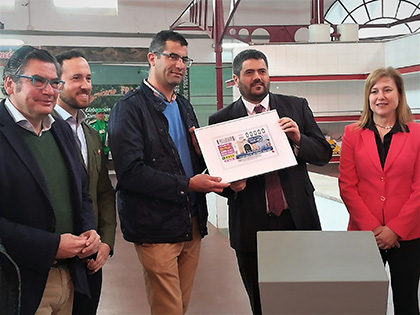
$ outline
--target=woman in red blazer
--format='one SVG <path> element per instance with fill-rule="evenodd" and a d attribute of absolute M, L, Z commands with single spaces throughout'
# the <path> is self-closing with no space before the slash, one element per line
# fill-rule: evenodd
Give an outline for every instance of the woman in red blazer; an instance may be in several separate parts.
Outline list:
<path fill-rule="evenodd" d="M 363 111 L 359 122 L 346 126 L 342 144 L 339 171 L 339 181 L 340 193 L 350 215 L 348 230 L 373 231 L 384 264 L 388 262 L 390 269 L 395 314 L 419 314 L 418 293 L 420 270 L 420 125 L 412 121 L 412 116 L 406 100 L 403 78 L 394 68 L 381 68 L 372 72 L 368 77 L 365 84 L 365 98 Z"/>

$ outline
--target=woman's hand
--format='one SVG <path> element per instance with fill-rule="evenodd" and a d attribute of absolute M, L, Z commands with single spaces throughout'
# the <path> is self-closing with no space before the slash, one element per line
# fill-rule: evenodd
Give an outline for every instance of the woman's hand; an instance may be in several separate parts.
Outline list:
<path fill-rule="evenodd" d="M 399 236 L 387 226 L 379 226 L 373 230 L 378 247 L 382 250 L 391 249 L 389 248 L 398 247 L 399 249 L 400 245 L 398 241 L 399 237 Z"/>

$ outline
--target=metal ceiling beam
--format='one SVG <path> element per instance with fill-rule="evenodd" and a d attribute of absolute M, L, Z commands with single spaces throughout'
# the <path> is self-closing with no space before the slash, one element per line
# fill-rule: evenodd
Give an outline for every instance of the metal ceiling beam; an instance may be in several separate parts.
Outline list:
<path fill-rule="evenodd" d="M 420 21 L 420 14 L 418 14 L 407 18 L 395 21 L 395 22 L 383 24 L 363 24 L 359 25 L 359 28 L 390 28 L 399 25 L 415 21 Z"/>
<path fill-rule="evenodd" d="M 217 109 L 221 109 L 223 106 L 223 91 L 222 60 L 222 41 L 228 29 L 230 23 L 241 1 L 242 0 L 231 0 L 230 7 L 230 11 L 226 23 L 224 19 L 223 0 L 213 0 L 213 6 L 212 8 L 213 16 L 212 20 L 208 18 L 209 10 L 209 0 L 193 0 L 189 5 L 170 27 L 170 29 L 177 30 L 194 30 L 194 27 L 188 26 L 181 26 L 182 24 L 191 23 L 195 25 L 195 27 L 207 33 L 214 43 L 214 48 L 216 59 L 216 79 L 217 101 Z"/>
<path fill-rule="evenodd" d="M 3 35 L 18 35 L 37 36 L 41 36 L 80 37 L 96 37 L 119 38 L 152 38 L 156 33 L 147 33 L 113 32 L 102 32 L 68 31 L 50 31 L 28 30 L 10 30 L 0 29 L 0 37 Z M 205 34 L 199 34 L 185 34 L 185 37 L 189 39 L 206 39 L 209 37 Z"/>
<path fill-rule="evenodd" d="M 241 0 L 230 0 L 230 11 L 226 23 L 223 16 L 223 0 L 213 0 L 213 20 L 208 19 L 209 9 L 209 0 L 193 0 L 169 28 L 171 29 L 181 31 L 201 30 L 207 33 L 214 43 L 214 49 L 216 56 L 216 77 L 217 99 L 217 110 L 223 108 L 223 89 L 222 66 L 222 42 L 224 37 L 228 36 L 244 42 L 252 43 L 252 33 L 257 29 L 264 29 L 269 35 L 269 42 L 295 42 L 295 34 L 302 27 L 306 28 L 308 25 L 259 26 L 229 26 Z M 312 23 L 323 21 L 324 0 L 312 0 Z M 248 36 L 241 36 L 240 31 L 246 29 Z M 186 23 L 192 24 L 195 26 L 185 26 Z"/>

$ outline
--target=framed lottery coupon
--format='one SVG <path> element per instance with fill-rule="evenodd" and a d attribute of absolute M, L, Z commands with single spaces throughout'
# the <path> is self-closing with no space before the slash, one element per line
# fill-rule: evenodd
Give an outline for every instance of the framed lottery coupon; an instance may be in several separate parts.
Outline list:
<path fill-rule="evenodd" d="M 294 154 L 287 138 L 285 134 L 278 123 L 279 118 L 276 109 L 266 112 L 195 129 L 195 134 L 207 166 L 210 175 L 221 177 L 223 182 L 231 182 L 262 174 L 283 168 L 289 167 L 297 164 Z"/>

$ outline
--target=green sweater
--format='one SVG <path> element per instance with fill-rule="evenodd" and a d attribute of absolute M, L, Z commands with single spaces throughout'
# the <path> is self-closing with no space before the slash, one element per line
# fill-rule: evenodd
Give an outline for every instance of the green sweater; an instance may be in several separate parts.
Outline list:
<path fill-rule="evenodd" d="M 70 180 L 65 160 L 51 132 L 45 130 L 40 137 L 22 128 L 19 128 L 34 157 L 44 176 L 51 203 L 54 210 L 56 221 L 56 227 L 55 232 L 58 234 L 73 233 L 73 217 Z"/>

